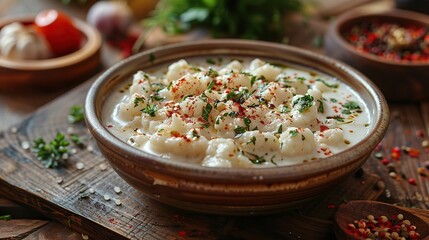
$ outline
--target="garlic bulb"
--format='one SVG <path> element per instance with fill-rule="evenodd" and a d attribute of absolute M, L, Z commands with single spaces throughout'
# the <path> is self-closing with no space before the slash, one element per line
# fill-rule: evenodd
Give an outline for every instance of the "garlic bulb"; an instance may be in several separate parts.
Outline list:
<path fill-rule="evenodd" d="M 48 45 L 42 37 L 38 35 L 36 31 L 33 28 L 24 26 L 20 23 L 16 22 L 7 25 L 2 28 L 0 32 L 0 51 L 1 55 L 11 59 L 17 60 L 32 59 L 45 59 L 51 57 L 51 52 Z"/>

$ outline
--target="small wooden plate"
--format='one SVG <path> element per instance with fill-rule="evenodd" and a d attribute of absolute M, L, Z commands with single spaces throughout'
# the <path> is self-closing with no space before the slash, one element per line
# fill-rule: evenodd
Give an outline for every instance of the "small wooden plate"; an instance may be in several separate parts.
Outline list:
<path fill-rule="evenodd" d="M 13 60 L 0 56 L 0 92 L 10 91 L 37 90 L 52 90 L 76 84 L 85 80 L 100 70 L 100 59 L 101 37 L 97 30 L 79 19 L 73 18 L 74 25 L 81 31 L 85 38 L 85 42 L 80 49 L 70 54 L 63 56 L 54 58 L 38 60 Z M 23 17 L 16 17 L 5 19 L 0 22 L 0 28 L 12 22 L 31 23 L 35 16 L 25 16 Z"/>
<path fill-rule="evenodd" d="M 335 218 L 335 233 L 338 238 L 344 240 L 348 239 L 353 240 L 358 238 L 348 233 L 347 225 L 354 222 L 355 220 L 366 219 L 367 215 L 372 215 L 376 218 L 381 216 L 385 216 L 389 218 L 396 215 L 401 214 L 404 216 L 404 219 L 409 219 L 411 223 L 417 227 L 416 230 L 420 235 L 420 239 L 429 239 L 429 223 L 420 217 L 407 210 L 406 208 L 398 207 L 390 204 L 374 201 L 360 200 L 358 201 L 351 201 L 345 204 L 341 205 L 336 213 Z"/>

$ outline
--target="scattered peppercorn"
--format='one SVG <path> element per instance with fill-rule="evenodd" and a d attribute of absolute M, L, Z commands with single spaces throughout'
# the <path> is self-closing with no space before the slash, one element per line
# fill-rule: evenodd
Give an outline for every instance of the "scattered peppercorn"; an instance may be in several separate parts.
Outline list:
<path fill-rule="evenodd" d="M 352 223 L 347 223 L 347 233 L 354 236 L 359 239 L 403 239 L 407 240 L 409 239 L 413 240 L 415 239 L 419 239 L 420 235 L 417 231 L 417 227 L 411 224 L 410 220 L 404 219 L 404 214 L 398 214 L 391 217 L 390 219 L 386 216 L 380 216 L 379 218 L 375 218 L 373 215 L 369 215 L 364 219 L 356 220 Z"/>
<path fill-rule="evenodd" d="M 409 178 L 408 181 L 409 184 L 413 185 L 417 185 L 416 179 L 412 178 Z"/>

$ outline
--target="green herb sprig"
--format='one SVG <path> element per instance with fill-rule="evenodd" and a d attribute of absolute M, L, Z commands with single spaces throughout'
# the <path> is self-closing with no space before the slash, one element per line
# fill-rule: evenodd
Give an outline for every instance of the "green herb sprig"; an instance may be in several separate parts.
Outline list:
<path fill-rule="evenodd" d="M 60 164 L 64 164 L 66 153 L 67 155 L 69 151 L 68 147 L 70 143 L 66 140 L 64 135 L 60 133 L 57 133 L 54 139 L 47 144 L 43 138 L 39 138 L 34 141 L 33 150 L 36 154 L 37 157 L 42 163 L 46 168 L 54 168 L 60 165 Z"/>
<path fill-rule="evenodd" d="M 68 114 L 67 118 L 70 123 L 75 123 L 82 122 L 84 119 L 84 111 L 81 106 L 76 105 L 71 107 L 70 106 L 69 115 Z"/>

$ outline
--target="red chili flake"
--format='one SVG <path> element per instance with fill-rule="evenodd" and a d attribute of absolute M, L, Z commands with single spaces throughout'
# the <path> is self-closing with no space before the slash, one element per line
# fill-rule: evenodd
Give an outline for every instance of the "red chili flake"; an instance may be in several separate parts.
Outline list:
<path fill-rule="evenodd" d="M 107 125 L 107 128 L 112 128 L 114 126 L 110 125 Z"/>
<path fill-rule="evenodd" d="M 405 153 L 407 153 L 410 157 L 415 158 L 421 157 L 420 156 L 420 151 L 418 149 L 410 147 L 405 147 L 407 148 L 404 148 Z"/>
<path fill-rule="evenodd" d="M 320 132 L 323 132 L 329 129 L 330 128 L 325 125 L 320 125 Z"/>
<path fill-rule="evenodd" d="M 116 222 L 114 218 L 110 218 L 112 219 L 109 219 L 109 222 L 112 224 L 116 224 Z"/>
<path fill-rule="evenodd" d="M 415 186 L 416 185 L 417 185 L 416 179 L 412 178 L 409 178 L 408 181 L 408 183 Z"/>
<path fill-rule="evenodd" d="M 381 163 L 384 165 L 388 165 L 390 162 L 391 161 L 386 158 L 384 156 L 382 160 L 381 161 Z"/>
<path fill-rule="evenodd" d="M 329 209 L 335 209 L 336 207 L 336 205 L 334 204 L 328 204 L 327 207 Z"/>
<path fill-rule="evenodd" d="M 183 230 L 179 231 L 178 234 L 179 236 L 184 238 L 185 236 L 186 238 L 187 232 Z"/>

